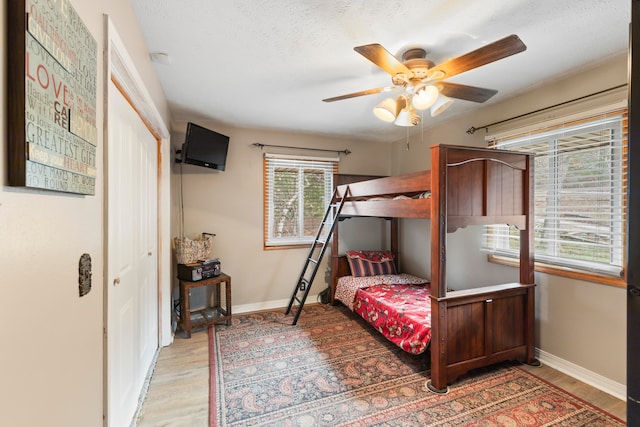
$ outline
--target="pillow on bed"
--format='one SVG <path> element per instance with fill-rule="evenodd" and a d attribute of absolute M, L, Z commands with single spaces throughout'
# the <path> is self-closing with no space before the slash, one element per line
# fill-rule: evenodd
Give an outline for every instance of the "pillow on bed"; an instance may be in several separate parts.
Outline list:
<path fill-rule="evenodd" d="M 394 261 L 394 254 L 390 251 L 347 251 L 346 255 L 348 260 L 352 275 L 355 277 L 361 277 L 379 275 L 397 274 L 397 273 Z"/>

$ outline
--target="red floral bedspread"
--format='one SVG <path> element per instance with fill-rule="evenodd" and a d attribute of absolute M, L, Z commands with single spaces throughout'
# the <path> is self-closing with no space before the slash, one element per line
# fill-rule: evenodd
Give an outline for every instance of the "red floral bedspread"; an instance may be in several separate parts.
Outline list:
<path fill-rule="evenodd" d="M 353 305 L 353 309 L 388 339 L 407 352 L 414 354 L 419 354 L 425 351 L 431 338 L 430 285 L 396 284 L 378 284 L 369 287 L 358 289 Z"/>

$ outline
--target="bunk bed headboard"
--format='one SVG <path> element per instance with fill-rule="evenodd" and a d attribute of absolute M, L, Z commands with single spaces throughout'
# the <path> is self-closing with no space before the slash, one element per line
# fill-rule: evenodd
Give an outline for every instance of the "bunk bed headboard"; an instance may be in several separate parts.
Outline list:
<path fill-rule="evenodd" d="M 520 229 L 526 229 L 527 204 L 525 198 L 525 186 L 528 169 L 527 155 L 500 150 L 475 149 L 471 147 L 441 146 L 432 147 L 432 160 L 439 163 L 431 169 L 439 173 L 440 179 L 445 178 L 445 182 L 439 181 L 439 191 L 445 190 L 446 194 L 438 194 L 442 198 L 440 206 L 446 206 L 448 228 L 449 233 L 462 226 L 478 224 L 491 224 L 504 223 L 516 226 Z"/>
<path fill-rule="evenodd" d="M 350 265 L 349 267 L 348 259 L 346 255 L 340 255 L 335 258 L 337 258 L 336 265 L 336 271 L 334 275 L 335 275 L 336 279 L 341 277 L 351 275 Z"/>
<path fill-rule="evenodd" d="M 332 272 L 332 275 L 336 280 L 344 276 L 349 276 L 353 275 L 349 261 L 348 255 L 338 255 L 336 257 L 335 268 L 335 272 Z M 397 253 L 394 253 L 394 259 L 393 261 L 395 265 L 397 271 L 399 266 L 398 264 Z"/>
<path fill-rule="evenodd" d="M 468 225 L 510 224 L 520 229 L 520 284 L 534 284 L 533 235 L 533 155 L 519 152 L 447 145 L 440 144 L 431 147 L 432 162 L 431 177 L 432 202 L 431 207 L 431 251 L 433 295 L 437 297 L 446 297 L 446 265 L 445 261 L 446 243 L 446 233 Z"/>

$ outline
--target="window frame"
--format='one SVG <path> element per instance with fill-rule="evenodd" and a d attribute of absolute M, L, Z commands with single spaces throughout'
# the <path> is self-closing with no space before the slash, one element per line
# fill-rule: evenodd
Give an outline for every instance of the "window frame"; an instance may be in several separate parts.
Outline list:
<path fill-rule="evenodd" d="M 530 134 L 533 138 L 546 132 L 559 131 L 565 127 L 574 127 L 580 124 L 587 124 L 608 117 L 622 116 L 620 123 L 622 138 L 620 150 L 622 158 L 618 160 L 622 168 L 620 179 L 621 195 L 621 212 L 618 220 L 612 219 L 612 223 L 617 225 L 621 232 L 618 244 L 620 249 L 621 265 L 611 269 L 614 273 L 608 273 L 604 267 L 600 271 L 587 267 L 577 259 L 573 262 L 568 262 L 563 258 L 555 264 L 551 255 L 538 256 L 535 252 L 535 271 L 566 277 L 603 284 L 622 287 L 626 286 L 626 256 L 627 242 L 626 231 L 627 209 L 626 176 L 628 164 L 628 111 L 626 101 L 614 105 L 607 106 L 594 111 L 585 112 L 568 117 L 560 118 L 523 129 L 504 132 L 500 134 L 488 135 L 485 139 L 490 147 L 505 149 L 510 148 L 501 146 L 495 142 L 506 139 L 514 139 Z M 491 262 L 518 267 L 517 250 L 511 254 L 510 250 L 491 248 L 486 239 L 484 245 L 489 252 L 488 259 Z M 612 208 L 610 215 L 612 218 L 616 216 Z M 616 274 L 619 268 L 620 274 Z"/>
<path fill-rule="evenodd" d="M 317 228 L 313 230 L 313 236 L 304 236 L 304 209 L 297 209 L 296 215 L 299 228 L 303 235 L 296 237 L 288 237 L 280 239 L 272 235 L 272 224 L 275 219 L 273 197 L 274 190 L 273 174 L 271 168 L 285 167 L 289 169 L 297 169 L 298 175 L 298 185 L 300 185 L 302 176 L 305 170 L 316 168 L 324 173 L 324 191 L 322 215 L 324 215 L 331 201 L 334 187 L 333 176 L 338 173 L 339 158 L 312 157 L 296 155 L 265 153 L 263 160 L 263 246 L 265 250 L 277 250 L 284 249 L 309 248 L 315 239 Z M 297 206 L 304 206 L 304 191 L 299 191 Z"/>

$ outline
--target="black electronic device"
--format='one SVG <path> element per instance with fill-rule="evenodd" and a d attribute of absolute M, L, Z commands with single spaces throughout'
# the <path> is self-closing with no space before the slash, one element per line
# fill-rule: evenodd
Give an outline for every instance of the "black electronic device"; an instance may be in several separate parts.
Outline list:
<path fill-rule="evenodd" d="M 215 257 L 215 259 L 196 262 L 188 264 L 178 264 L 177 275 L 180 280 L 193 281 L 197 281 L 217 276 L 221 273 L 221 265 L 219 259 Z"/>
<path fill-rule="evenodd" d="M 193 123 L 189 122 L 187 128 L 185 139 L 181 152 L 183 163 L 192 164 L 222 171 L 225 170 L 229 142 L 230 138 L 227 136 Z"/>

